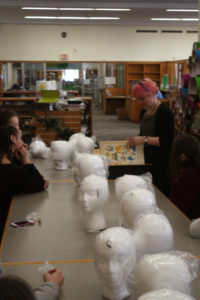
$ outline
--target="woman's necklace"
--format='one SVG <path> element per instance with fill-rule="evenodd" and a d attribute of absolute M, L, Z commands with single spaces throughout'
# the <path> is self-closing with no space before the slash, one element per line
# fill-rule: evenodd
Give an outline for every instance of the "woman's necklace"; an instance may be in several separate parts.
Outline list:
<path fill-rule="evenodd" d="M 151 106 L 149 110 L 146 110 L 145 115 L 145 117 L 148 117 L 154 115 L 154 114 L 161 103 L 159 100 L 157 101 L 156 102 L 156 103 Z"/>

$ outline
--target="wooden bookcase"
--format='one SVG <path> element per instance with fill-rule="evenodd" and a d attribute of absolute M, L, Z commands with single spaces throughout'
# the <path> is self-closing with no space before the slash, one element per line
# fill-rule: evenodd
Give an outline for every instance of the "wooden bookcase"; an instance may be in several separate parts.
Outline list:
<path fill-rule="evenodd" d="M 160 85 L 161 79 L 164 73 L 165 72 L 163 72 L 165 68 L 163 68 L 165 62 L 131 62 L 126 64 L 126 95 L 129 96 L 131 95 L 131 88 L 134 82 L 136 82 L 145 78 L 149 78 L 156 82 L 160 87 Z"/>

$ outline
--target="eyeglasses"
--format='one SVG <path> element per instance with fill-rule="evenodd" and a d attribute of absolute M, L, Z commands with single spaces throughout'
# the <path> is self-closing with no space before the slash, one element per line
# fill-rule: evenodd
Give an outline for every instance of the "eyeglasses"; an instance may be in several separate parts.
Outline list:
<path fill-rule="evenodd" d="M 147 93 L 148 91 L 148 90 L 144 85 L 142 81 L 139 81 L 138 83 Z"/>

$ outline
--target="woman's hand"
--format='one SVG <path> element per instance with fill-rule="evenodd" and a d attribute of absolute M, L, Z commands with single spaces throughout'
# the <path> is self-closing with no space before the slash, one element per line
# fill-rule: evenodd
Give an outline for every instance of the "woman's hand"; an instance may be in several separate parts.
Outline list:
<path fill-rule="evenodd" d="M 142 144 L 144 144 L 145 138 L 144 136 L 136 136 L 134 137 L 128 138 L 127 141 L 128 146 L 130 147 Z"/>
<path fill-rule="evenodd" d="M 21 147 L 17 148 L 14 154 L 14 157 L 23 164 L 31 163 L 29 159 L 27 158 L 28 148 L 28 147 L 24 142 Z"/>
<path fill-rule="evenodd" d="M 59 287 L 60 288 L 63 284 L 64 280 L 64 276 L 61 271 L 60 269 L 56 268 L 54 269 L 53 269 L 45 273 L 44 274 L 44 281 L 47 282 L 52 282 L 56 283 Z"/>

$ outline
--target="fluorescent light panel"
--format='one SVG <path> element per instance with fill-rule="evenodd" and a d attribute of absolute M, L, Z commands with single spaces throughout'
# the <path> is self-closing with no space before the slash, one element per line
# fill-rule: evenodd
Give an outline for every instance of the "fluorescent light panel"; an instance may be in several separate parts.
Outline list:
<path fill-rule="evenodd" d="M 173 12 L 197 12 L 200 10 L 196 9 L 166 9 L 166 11 Z"/>
<path fill-rule="evenodd" d="M 199 19 L 197 18 L 151 18 L 152 21 L 199 21 Z"/>
<path fill-rule="evenodd" d="M 51 16 L 26 16 L 23 18 L 28 19 L 56 19 L 60 20 L 64 19 L 69 20 L 118 20 L 121 18 L 117 17 L 73 17 L 63 16 L 59 17 Z"/>
<path fill-rule="evenodd" d="M 42 7 L 22 7 L 22 9 L 27 10 L 56 10 L 77 11 L 129 11 L 132 9 L 126 8 L 58 8 Z"/>
<path fill-rule="evenodd" d="M 58 10 L 58 8 L 46 7 L 22 7 L 23 10 Z"/>

